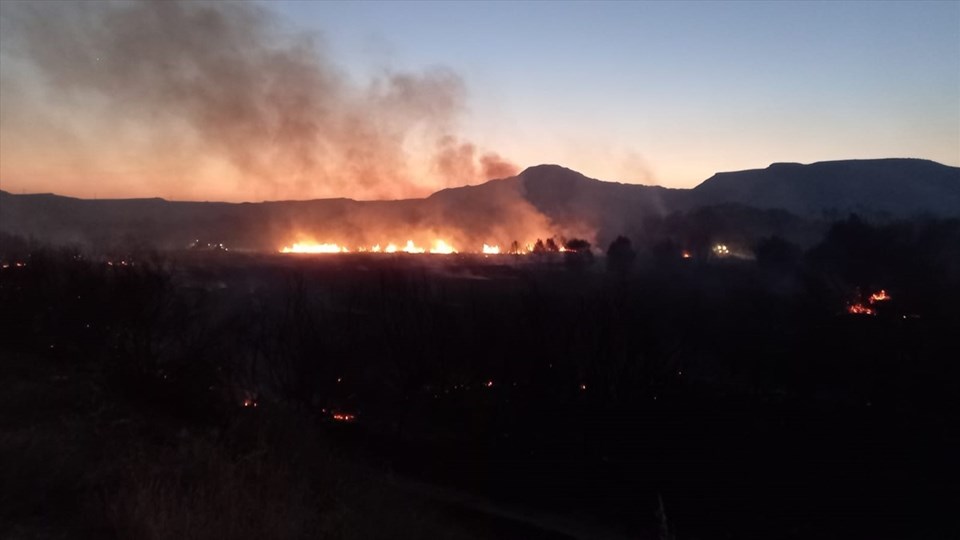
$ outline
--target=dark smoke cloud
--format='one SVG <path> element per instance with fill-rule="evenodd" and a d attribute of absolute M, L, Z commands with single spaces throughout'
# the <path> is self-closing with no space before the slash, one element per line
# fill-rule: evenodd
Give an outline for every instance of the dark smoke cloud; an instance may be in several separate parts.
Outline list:
<path fill-rule="evenodd" d="M 52 95 L 69 101 L 75 107 L 103 103 L 109 114 L 97 120 L 108 126 L 122 122 L 137 125 L 152 148 L 179 148 L 176 158 L 189 163 L 213 159 L 227 163 L 235 172 L 236 188 L 266 197 L 299 198 L 344 195 L 361 199 L 421 195 L 432 189 L 515 174 L 517 168 L 495 154 L 481 152 L 455 135 L 457 118 L 463 112 L 466 91 L 461 77 L 448 69 L 436 68 L 414 73 L 387 73 L 365 84 L 354 83 L 327 54 L 318 36 L 290 31 L 264 6 L 252 3 L 151 1 L 4 4 L 4 46 L 9 53 L 31 65 Z M 421 176 L 416 160 L 423 161 L 432 177 Z M 171 180 L 158 174 L 149 181 L 164 182 Z M 152 163 L 163 158 L 142 158 Z M 123 140 L 108 142 L 123 146 Z"/>

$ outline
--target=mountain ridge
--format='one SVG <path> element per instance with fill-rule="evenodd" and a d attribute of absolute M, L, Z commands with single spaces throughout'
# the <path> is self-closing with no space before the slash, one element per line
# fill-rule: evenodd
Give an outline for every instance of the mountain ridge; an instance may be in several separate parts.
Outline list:
<path fill-rule="evenodd" d="M 649 219 L 711 207 L 783 210 L 807 220 L 822 221 L 855 212 L 889 218 L 925 215 L 960 217 L 960 169 L 924 159 L 890 158 L 882 159 L 826 161 L 809 164 L 774 163 L 765 168 L 717 173 L 693 188 L 672 188 L 597 180 L 560 165 L 546 164 L 529 167 L 515 176 L 440 190 L 420 199 L 361 201 L 345 198 L 254 202 L 169 201 L 161 198 L 111 199 L 83 199 L 50 194 L 14 194 L 0 190 L 0 231 L 59 242 L 75 242 L 96 245 L 127 237 L 164 248 L 178 247 L 200 236 L 251 249 L 272 249 L 294 237 L 343 238 L 360 245 L 415 231 L 431 231 L 438 235 L 450 235 L 461 245 L 479 245 L 489 239 L 504 243 L 534 235 L 584 236 L 602 245 L 621 234 L 634 234 L 648 226 Z"/>

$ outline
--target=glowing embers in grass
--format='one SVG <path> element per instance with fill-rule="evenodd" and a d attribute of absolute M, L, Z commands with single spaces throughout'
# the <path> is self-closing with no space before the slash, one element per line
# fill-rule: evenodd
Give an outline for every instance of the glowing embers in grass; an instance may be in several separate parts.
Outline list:
<path fill-rule="evenodd" d="M 891 296 L 883 289 L 882 289 L 872 294 L 869 298 L 869 303 L 874 304 L 878 302 L 882 302 L 890 300 Z"/>
<path fill-rule="evenodd" d="M 336 422 L 351 423 L 356 421 L 356 415 L 349 413 L 332 411 L 330 414 L 330 418 Z"/>

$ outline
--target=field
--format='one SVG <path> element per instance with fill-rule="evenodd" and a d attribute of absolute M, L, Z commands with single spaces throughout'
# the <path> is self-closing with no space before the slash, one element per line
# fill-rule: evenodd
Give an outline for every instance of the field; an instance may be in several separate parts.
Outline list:
<path fill-rule="evenodd" d="M 637 246 L 638 257 L 517 256 L 345 254 L 306 256 L 212 252 L 94 254 L 4 237 L 0 287 L 3 402 L 0 408 L 0 525 L 9 537 L 232 538 L 277 537 L 382 538 L 944 538 L 958 533 L 952 515 L 959 485 L 950 467 L 960 443 L 955 417 L 960 371 L 954 358 L 960 288 L 957 222 L 923 222 L 871 227 L 853 219 L 836 223 L 819 244 L 806 251 L 773 238 L 743 258 L 697 254 L 687 259 L 669 246 Z"/>

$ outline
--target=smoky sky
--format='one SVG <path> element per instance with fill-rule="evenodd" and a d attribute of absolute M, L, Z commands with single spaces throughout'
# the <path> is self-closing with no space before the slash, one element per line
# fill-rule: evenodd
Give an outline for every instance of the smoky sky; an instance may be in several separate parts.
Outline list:
<path fill-rule="evenodd" d="M 1 126 L 11 165 L 6 174 L 54 140 L 48 156 L 71 155 L 62 161 L 75 181 L 102 176 L 111 167 L 128 171 L 160 192 L 187 193 L 224 192 L 223 185 L 264 198 L 300 198 L 342 196 L 364 199 L 423 195 L 435 189 L 513 175 L 517 168 L 494 152 L 479 148 L 458 132 L 458 121 L 466 110 L 467 89 L 460 75 L 445 67 L 429 67 L 412 72 L 387 69 L 371 80 L 357 81 L 331 55 L 321 36 L 296 30 L 270 12 L 268 3 L 150 1 L 146 2 L 60 2 L 3 3 L 3 53 L 17 64 L 4 73 L 4 118 Z M 221 185 L 206 191 L 204 183 Z M 97 159 L 100 151 L 112 157 Z"/>

